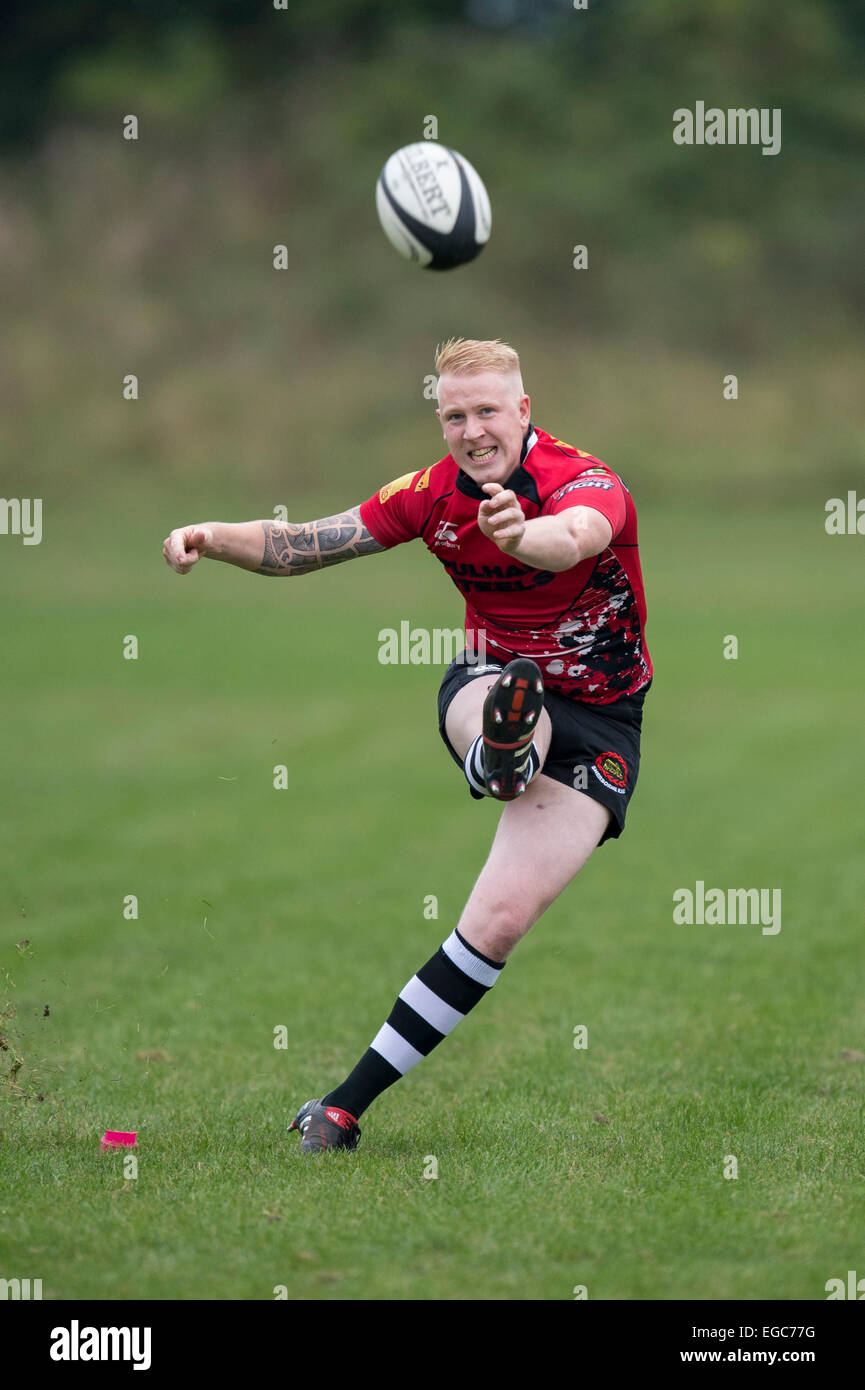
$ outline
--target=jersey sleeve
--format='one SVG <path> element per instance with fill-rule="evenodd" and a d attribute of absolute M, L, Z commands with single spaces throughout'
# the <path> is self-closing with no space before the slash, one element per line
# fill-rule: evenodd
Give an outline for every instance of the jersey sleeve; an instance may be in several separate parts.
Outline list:
<path fill-rule="evenodd" d="M 614 540 L 622 529 L 627 518 L 627 492 L 620 479 L 607 468 L 591 468 L 560 487 L 545 501 L 541 515 L 555 515 L 571 507 L 586 506 L 600 512 L 609 522 L 612 528 Z"/>
<path fill-rule="evenodd" d="M 403 475 L 382 487 L 371 497 L 360 505 L 360 518 L 374 539 L 387 548 L 409 541 L 419 536 L 423 518 L 423 497 L 418 497 L 418 488 L 426 485 L 425 480 L 429 473 L 429 469 Z"/>

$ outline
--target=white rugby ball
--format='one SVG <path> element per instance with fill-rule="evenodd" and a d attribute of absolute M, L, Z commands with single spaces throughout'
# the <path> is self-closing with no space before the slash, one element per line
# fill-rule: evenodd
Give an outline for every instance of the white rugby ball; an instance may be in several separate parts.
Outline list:
<path fill-rule="evenodd" d="M 382 227 L 393 246 L 407 259 L 425 268 L 436 270 L 449 269 L 475 259 L 486 243 L 491 232 L 491 213 L 489 199 L 484 184 L 469 161 L 456 152 L 435 142 L 423 140 L 403 147 L 390 156 L 381 172 L 376 189 L 376 206 Z"/>

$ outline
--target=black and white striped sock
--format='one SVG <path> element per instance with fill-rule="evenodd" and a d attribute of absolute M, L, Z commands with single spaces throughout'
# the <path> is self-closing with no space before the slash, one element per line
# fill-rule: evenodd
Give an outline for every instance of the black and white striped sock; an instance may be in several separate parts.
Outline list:
<path fill-rule="evenodd" d="M 488 795 L 483 760 L 483 734 L 478 734 L 469 749 L 464 760 L 464 773 L 475 796 Z M 532 740 L 527 746 L 527 752 L 524 759 L 525 765 L 521 772 L 527 786 L 540 768 L 540 757 Z"/>
<path fill-rule="evenodd" d="M 486 795 L 487 791 L 483 761 L 483 737 L 480 733 L 475 739 L 469 749 L 464 760 L 464 771 L 471 790 L 480 796 Z"/>
<path fill-rule="evenodd" d="M 495 984 L 506 963 L 493 961 L 468 944 L 455 928 L 432 958 L 414 975 L 401 992 L 388 1018 L 357 1065 L 342 1084 L 323 1098 L 325 1103 L 343 1109 L 358 1118 L 377 1096 L 410 1070 L 436 1047 Z"/>

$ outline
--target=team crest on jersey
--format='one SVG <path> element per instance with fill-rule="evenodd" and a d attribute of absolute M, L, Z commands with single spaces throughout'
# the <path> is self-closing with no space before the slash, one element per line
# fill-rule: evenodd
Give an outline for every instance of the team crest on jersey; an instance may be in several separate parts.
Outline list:
<path fill-rule="evenodd" d="M 388 483 L 379 490 L 379 501 L 383 504 L 393 495 L 398 492 L 407 489 L 411 484 L 415 476 L 414 472 L 404 475 Z"/>
<path fill-rule="evenodd" d="M 627 785 L 627 766 L 623 756 L 613 752 L 606 752 L 599 755 L 592 766 L 593 772 L 600 782 L 621 795 L 625 792 Z"/>

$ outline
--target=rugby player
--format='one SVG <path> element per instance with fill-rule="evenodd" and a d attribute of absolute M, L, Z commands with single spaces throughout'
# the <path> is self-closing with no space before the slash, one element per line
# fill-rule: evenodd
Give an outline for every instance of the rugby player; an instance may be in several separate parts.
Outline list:
<path fill-rule="evenodd" d="M 400 993 L 387 1020 L 349 1075 L 329 1093 L 302 1106 L 288 1130 L 300 1130 L 303 1153 L 357 1147 L 360 1117 L 374 1099 L 429 1054 L 494 985 L 513 949 L 603 842 L 621 835 L 639 769 L 642 708 L 653 674 L 644 636 L 645 608 L 634 503 L 623 481 L 602 461 L 533 425 L 517 353 L 503 342 L 451 339 L 436 352 L 438 414 L 449 453 L 437 463 L 389 482 L 363 504 L 324 519 L 298 524 L 261 520 L 243 524 L 205 523 L 174 529 L 164 542 L 164 558 L 175 572 L 186 575 L 201 558 L 224 561 L 264 576 L 296 576 L 421 538 L 466 599 L 466 648 L 445 672 L 438 698 L 439 733 L 476 799 L 486 796 L 505 802 L 487 860 L 452 933 Z"/>

